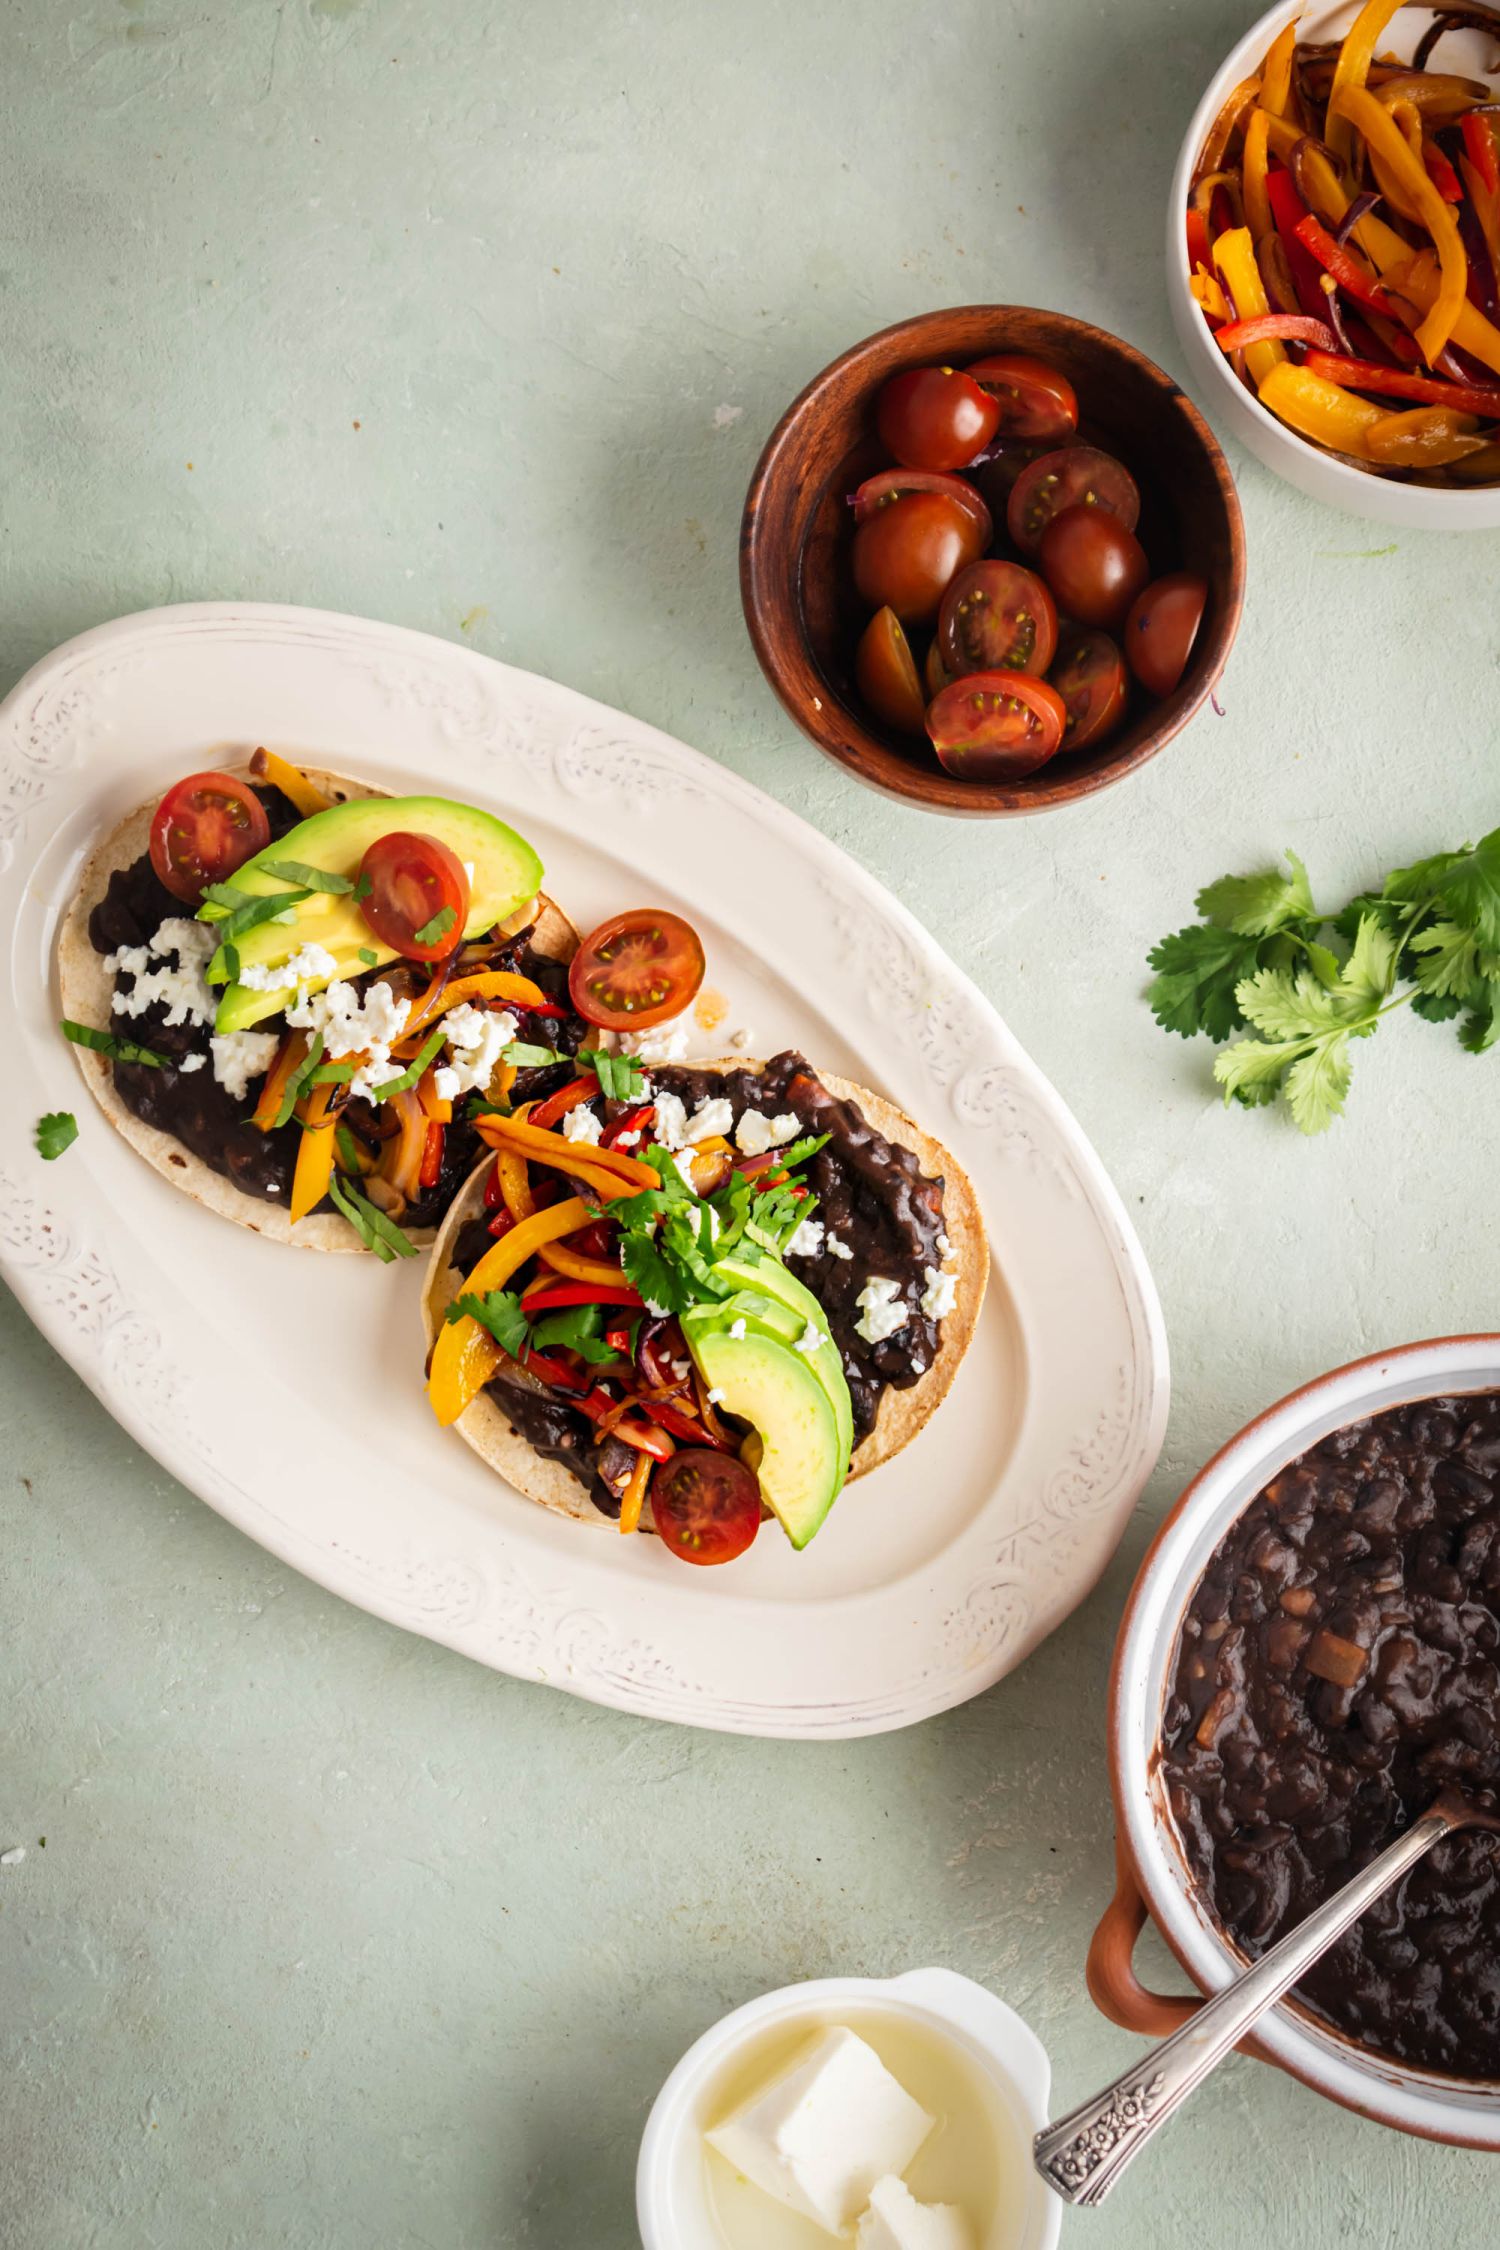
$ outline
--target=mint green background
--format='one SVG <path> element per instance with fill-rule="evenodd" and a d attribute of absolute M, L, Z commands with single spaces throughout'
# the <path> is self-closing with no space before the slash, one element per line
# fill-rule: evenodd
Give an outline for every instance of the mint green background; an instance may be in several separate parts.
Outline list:
<path fill-rule="evenodd" d="M 985 987 L 1092 1134 L 1138 1221 L 1167 1305 L 1177 1380 L 1167 1451 L 1104 1586 L 1017 1678 L 912 1734 L 847 1747 L 766 1745 L 672 1732 L 493 1676 L 342 1606 L 251 1547 L 136 1452 L 16 1311 L 0 1303 L 0 1841 L 29 1848 L 0 1878 L 0 2243 L 6 2248 L 628 2250 L 634 2149 L 651 2096 L 680 2049 L 725 2008 L 789 1978 L 944 1961 L 988 1981 L 1037 2025 L 1073 2100 L 1140 2050 L 1091 2011 L 1080 1966 L 1112 1869 L 1100 1716 L 1114 1622 L 1150 1528 L 1191 1469 L 1253 1410 L 1322 1368 L 1388 1341 L 1492 1324 L 1496 1074 L 1441 1031 L 1400 1020 L 1358 1057 L 1351 1117 L 1321 1144 L 1212 1104 L 1205 1054 L 1163 1039 L 1140 1003 L 1141 956 L 1208 877 L 1294 844 L 1328 892 L 1495 823 L 1496 541 L 1394 535 L 1315 508 L 1240 456 L 1252 589 L 1223 704 L 1136 781 L 1072 814 L 1005 826 L 934 822 L 884 803 L 814 757 L 764 689 L 738 617 L 734 535 L 759 443 L 792 393 L 842 346 L 899 315 L 982 298 L 1084 313 L 1176 366 L 1160 278 L 1163 201 L 1178 141 L 1202 83 L 1250 15 L 1233 0 L 945 0 L 936 8 L 820 1 L 9 0 L 0 22 L 6 113 L 0 140 L 0 685 L 74 630 L 150 603 L 233 594 L 329 605 L 461 638 L 661 723 L 793 804 L 888 882 Z M 1067 2240 L 1147 2245 L 1492 2244 L 1495 2175 L 1481 2158 L 1404 2142 L 1240 2061 L 1229 2065 L 1099 2216 L 1068 2221 Z"/>

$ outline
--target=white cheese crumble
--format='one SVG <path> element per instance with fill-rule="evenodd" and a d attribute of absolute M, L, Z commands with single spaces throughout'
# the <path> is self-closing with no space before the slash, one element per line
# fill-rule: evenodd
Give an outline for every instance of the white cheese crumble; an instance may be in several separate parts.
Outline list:
<path fill-rule="evenodd" d="M 908 1322 L 910 1310 L 901 1299 L 899 1281 L 871 1275 L 856 1300 L 862 1315 L 856 1326 L 856 1333 L 871 1345 L 879 1344 Z"/>
<path fill-rule="evenodd" d="M 826 1247 L 828 1254 L 846 1262 L 852 1261 L 853 1253 L 849 1246 L 832 1234 L 826 1236 Z"/>
<path fill-rule="evenodd" d="M 623 1035 L 619 1041 L 619 1051 L 636 1056 L 639 1061 L 659 1064 L 675 1062 L 684 1058 L 687 1050 L 688 1032 L 684 1019 L 680 1016 L 641 1032 Z"/>
<path fill-rule="evenodd" d="M 687 1123 L 684 1135 L 688 1143 L 695 1145 L 711 1137 L 727 1137 L 733 1124 L 733 1111 L 728 1099 L 716 1097 L 704 1103 Z"/>
<path fill-rule="evenodd" d="M 743 1340 L 747 1332 L 747 1326 L 744 1318 L 738 1318 L 729 1326 L 728 1335 L 735 1340 Z"/>
<path fill-rule="evenodd" d="M 629 1149 L 634 1147 L 641 1141 L 642 1135 L 640 1128 L 618 1134 L 613 1145 L 619 1149 Z"/>
<path fill-rule="evenodd" d="M 204 1068 L 208 1058 L 200 1052 L 192 1052 L 182 1057 L 176 1066 L 180 1074 L 191 1074 Z"/>
<path fill-rule="evenodd" d="M 218 1002 L 203 973 L 216 948 L 215 938 L 203 924 L 175 916 L 162 923 L 147 947 L 124 948 L 106 957 L 105 967 L 114 973 L 127 969 L 135 978 L 132 990 L 113 994 L 112 1013 L 136 1019 L 151 1005 L 164 1005 L 166 1025 L 175 1026 L 188 1022 L 200 1028 L 212 1022 Z M 164 961 L 175 955 L 175 964 L 154 968 L 147 966 L 151 956 Z"/>
<path fill-rule="evenodd" d="M 920 1300 L 921 1310 L 929 1319 L 940 1320 L 952 1311 L 956 1301 L 957 1277 L 948 1271 L 939 1271 L 929 1266 L 924 1269 L 927 1285 Z"/>
<path fill-rule="evenodd" d="M 785 1254 L 814 1258 L 820 1255 L 823 1250 L 826 1230 L 826 1223 L 816 1218 L 807 1218 L 802 1221 L 786 1245 Z"/>
<path fill-rule="evenodd" d="M 769 1119 L 758 1111 L 746 1110 L 741 1117 L 735 1132 L 735 1144 L 743 1154 L 758 1155 L 794 1140 L 801 1133 L 801 1121 L 794 1113 L 785 1113 Z"/>
<path fill-rule="evenodd" d="M 448 1060 L 434 1073 L 434 1089 L 440 1099 L 453 1100 L 470 1091 L 485 1093 L 505 1048 L 513 1042 L 518 1027 L 516 1017 L 508 1011 L 489 1012 L 466 1001 L 446 1014 L 443 1025 L 448 1044 Z"/>
<path fill-rule="evenodd" d="M 796 1341 L 794 1348 L 800 1353 L 810 1357 L 820 1350 L 829 1340 L 828 1335 L 819 1329 L 813 1321 L 807 1321 L 801 1334 Z"/>
<path fill-rule="evenodd" d="M 680 1097 L 670 1092 L 659 1092 L 655 1097 L 655 1113 L 652 1136 L 657 1144 L 670 1153 L 680 1149 L 685 1145 L 687 1129 L 685 1106 Z"/>
<path fill-rule="evenodd" d="M 712 1387 L 706 1393 L 707 1404 L 716 1406 L 722 1403 L 726 1395 L 723 1389 L 718 1387 Z"/>
<path fill-rule="evenodd" d="M 210 1042 L 215 1080 L 236 1100 L 245 1098 L 251 1080 L 263 1076 L 274 1059 L 280 1044 L 277 1033 L 250 1030 L 212 1037 Z"/>
<path fill-rule="evenodd" d="M 697 1192 L 693 1176 L 693 1157 L 691 1149 L 685 1148 L 673 1154 L 673 1164 L 687 1189 L 696 1197 Z"/>
<path fill-rule="evenodd" d="M 745 1052 L 750 1048 L 754 1035 L 750 1027 L 742 1027 L 731 1035 L 730 1044 L 736 1051 Z"/>
<path fill-rule="evenodd" d="M 390 1056 L 386 1049 L 372 1054 L 356 1071 L 349 1088 L 351 1098 L 368 1098 L 381 1086 L 403 1075 L 405 1066 Z"/>
<path fill-rule="evenodd" d="M 248 989 L 267 992 L 304 987 L 315 982 L 327 982 L 337 975 L 337 960 L 322 944 L 308 942 L 283 962 L 275 964 L 243 963 L 238 982 Z"/>
<path fill-rule="evenodd" d="M 948 1237 L 945 1232 L 939 1232 L 936 1237 L 936 1247 L 944 1263 L 954 1254 Z"/>
<path fill-rule="evenodd" d="M 584 1142 L 597 1145 L 600 1141 L 602 1130 L 602 1121 L 587 1102 L 577 1105 L 565 1113 L 561 1122 L 561 1131 L 564 1138 L 571 1142 Z"/>
<path fill-rule="evenodd" d="M 289 1027 L 322 1033 L 326 1057 L 334 1060 L 364 1052 L 375 1058 L 378 1050 L 386 1050 L 380 1059 L 387 1059 L 390 1045 L 400 1036 L 412 1008 L 409 999 L 396 1000 L 391 986 L 383 980 L 369 987 L 362 998 L 351 983 L 337 980 L 316 994 L 301 993 L 284 1014 Z"/>
<path fill-rule="evenodd" d="M 137 977 L 146 973 L 149 965 L 150 951 L 149 946 L 123 947 L 105 957 L 104 966 L 112 975 L 125 971 Z"/>

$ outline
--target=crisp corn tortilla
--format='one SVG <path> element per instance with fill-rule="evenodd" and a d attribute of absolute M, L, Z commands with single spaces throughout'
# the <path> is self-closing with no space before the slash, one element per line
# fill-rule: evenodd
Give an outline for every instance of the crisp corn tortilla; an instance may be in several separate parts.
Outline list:
<path fill-rule="evenodd" d="M 882 1136 L 913 1151 L 925 1175 L 944 1181 L 944 1227 L 957 1253 L 949 1269 L 956 1281 L 955 1305 L 940 1323 L 938 1352 L 930 1369 L 912 1387 L 883 1392 L 873 1429 L 854 1451 L 850 1481 L 894 1456 L 916 1436 L 946 1395 L 974 1333 L 985 1295 L 991 1255 L 972 1182 L 950 1152 L 883 1097 L 821 1070 L 815 1074 L 834 1097 L 855 1103 Z M 496 1398 L 484 1390 L 454 1425 L 469 1446 L 520 1493 L 554 1512 L 609 1529 L 616 1527 L 594 1507 L 582 1485 L 566 1468 L 541 1456 L 511 1425 Z M 448 1307 L 466 1278 L 451 1263 L 452 1247 L 465 1224 L 482 1209 L 483 1187 L 490 1160 L 487 1155 L 459 1192 L 439 1229 L 424 1287 L 423 1318 L 429 1353 Z M 695 1070 L 759 1070 L 765 1065 L 736 1058 L 704 1063 L 695 1058 L 685 1066 Z"/>
<path fill-rule="evenodd" d="M 208 1209 L 272 1241 L 320 1251 L 368 1255 L 353 1229 L 336 1212 L 314 1213 L 294 1224 L 285 1208 L 259 1203 L 188 1150 L 170 1133 L 144 1123 L 127 1107 L 116 1090 L 110 1058 L 75 1044 L 73 1053 L 94 1101 L 123 1137 L 161 1176 Z M 58 978 L 63 1017 L 102 1030 L 112 1029 L 113 978 L 89 940 L 88 927 L 93 908 L 103 899 L 111 876 L 132 866 L 148 848 L 150 824 L 158 798 L 122 820 L 91 856 L 58 938 Z M 546 896 L 541 897 L 532 944 L 540 954 L 566 962 L 577 948 L 577 932 Z M 312 785 L 336 803 L 391 794 L 361 781 L 298 764 Z M 216 768 L 249 780 L 248 768 L 241 762 Z M 436 1230 L 415 1231 L 411 1239 L 430 1243 Z"/>

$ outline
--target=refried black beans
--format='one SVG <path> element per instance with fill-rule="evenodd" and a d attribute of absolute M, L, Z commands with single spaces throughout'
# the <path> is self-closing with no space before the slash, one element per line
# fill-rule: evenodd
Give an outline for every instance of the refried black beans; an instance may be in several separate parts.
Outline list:
<path fill-rule="evenodd" d="M 1500 1392 L 1420 1401 L 1341 1429 L 1287 1467 L 1246 1510 L 1210 1561 L 1184 1622 L 1164 1718 L 1162 1772 L 1187 1857 L 1226 1930 L 1251 1957 L 1263 1952 L 1394 1840 L 1449 1782 L 1493 1805 L 1500 1790 Z M 1342 2032 L 1402 2061 L 1470 2078 L 1500 2079 L 1500 1848 L 1490 1836 L 1468 1831 L 1438 1846 L 1329 1951 L 1297 1995 Z"/>

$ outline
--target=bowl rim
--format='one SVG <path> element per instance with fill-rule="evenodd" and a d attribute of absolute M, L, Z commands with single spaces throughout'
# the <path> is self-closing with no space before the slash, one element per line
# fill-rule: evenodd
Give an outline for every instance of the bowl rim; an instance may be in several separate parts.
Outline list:
<path fill-rule="evenodd" d="M 1500 1333 L 1478 1331 L 1410 1342 L 1342 1364 L 1291 1391 L 1243 1425 L 1190 1480 L 1159 1526 L 1136 1573 L 1117 1632 L 1108 1692 L 1107 1744 L 1117 1843 L 1154 1925 L 1197 1990 L 1211 1995 L 1240 1973 L 1245 1963 L 1214 1920 L 1188 1871 L 1159 1786 L 1160 1698 L 1151 1696 L 1153 1678 L 1162 1680 L 1186 1608 L 1210 1553 L 1268 1479 L 1328 1431 L 1417 1398 L 1500 1389 Z M 1466 2080 L 1420 2069 L 1366 2048 L 1296 2007 L 1279 2006 L 1262 2018 L 1255 2031 L 1255 2048 L 1310 2088 L 1369 2119 L 1426 2139 L 1478 2149 L 1500 2150 L 1500 2081 Z"/>
<path fill-rule="evenodd" d="M 1201 410 L 1179 381 L 1135 344 L 1078 316 L 1046 307 L 999 301 L 980 301 L 931 309 L 888 324 L 850 345 L 810 378 L 777 420 L 756 460 L 741 513 L 739 574 L 743 615 L 761 671 L 792 722 L 815 747 L 864 785 L 937 817 L 1027 817 L 1086 801 L 1133 775 L 1169 746 L 1209 700 L 1229 659 L 1242 617 L 1247 577 L 1247 540 L 1237 486 L 1222 447 Z M 1180 414 L 1214 478 L 1226 519 L 1230 554 L 1226 598 L 1217 605 L 1201 647 L 1195 645 L 1184 680 L 1159 706 L 1149 737 L 1123 763 L 1088 774 L 1068 775 L 1055 759 L 1040 771 L 1022 802 L 994 802 L 990 792 L 1015 793 L 1019 783 L 958 783 L 964 794 L 951 802 L 934 801 L 920 787 L 934 777 L 919 767 L 907 767 L 826 682 L 822 683 L 865 740 L 875 745 L 890 768 L 875 773 L 814 726 L 766 629 L 760 576 L 774 567 L 763 559 L 763 495 L 806 408 L 837 377 L 882 346 L 934 324 L 975 317 L 1033 317 L 1053 322 L 1130 363 Z M 823 678 L 799 618 L 796 643 L 813 675 Z"/>
<path fill-rule="evenodd" d="M 1311 442 L 1264 407 L 1258 396 L 1237 378 L 1222 355 L 1203 352 L 1201 361 L 1267 439 L 1301 462 L 1314 464 L 1340 494 L 1368 494 L 1371 484 L 1378 484 L 1390 503 L 1383 517 L 1419 530 L 1434 527 L 1424 519 L 1434 508 L 1459 518 L 1493 512 L 1500 487 L 1486 486 L 1461 491 L 1411 484 L 1400 478 L 1377 478 Z M 1287 21 L 1308 13 L 1306 5 L 1277 0 L 1249 26 L 1210 78 L 1189 122 L 1172 175 L 1167 218 L 1168 289 L 1181 326 L 1191 313 L 1205 344 L 1211 340 L 1191 291 L 1183 217 L 1198 150 L 1230 87 L 1247 74 L 1246 65 L 1260 59 L 1271 40 Z M 1358 0 L 1337 0 L 1352 16 L 1358 12 Z M 1453 528 L 1491 528 L 1490 520 L 1470 526 L 1455 521 Z M 1329 492 L 1332 504 L 1346 505 Z M 1422 5 L 1424 0 L 1407 0 L 1408 5 Z"/>

